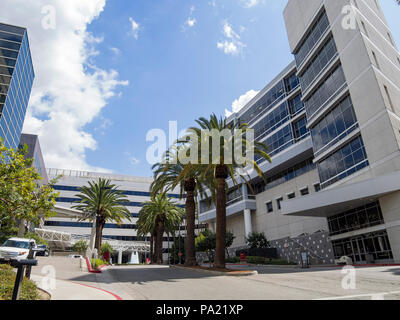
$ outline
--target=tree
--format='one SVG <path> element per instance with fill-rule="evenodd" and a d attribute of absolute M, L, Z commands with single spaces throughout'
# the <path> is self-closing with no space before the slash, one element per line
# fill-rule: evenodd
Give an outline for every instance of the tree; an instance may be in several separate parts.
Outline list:
<path fill-rule="evenodd" d="M 163 192 L 155 195 L 153 194 L 150 201 L 147 201 L 139 213 L 139 218 L 137 222 L 138 236 L 146 236 L 149 232 L 151 235 L 151 250 L 152 262 L 159 264 L 163 264 L 162 248 L 164 231 L 168 233 L 175 232 L 176 226 L 180 224 L 184 214 L 184 210 L 177 206 L 176 202 L 170 199 L 165 192 Z M 154 248 L 154 255 L 152 252 Z"/>
<path fill-rule="evenodd" d="M 22 220 L 38 225 L 41 219 L 50 217 L 54 215 L 53 210 L 56 202 L 55 200 L 58 195 L 50 185 L 56 183 L 56 179 L 52 180 L 49 185 L 38 186 L 37 182 L 43 179 L 32 165 L 33 159 L 25 158 L 28 148 L 26 145 L 17 151 L 5 147 L 0 138 L 0 232 L 3 238 L 16 234 L 18 230 L 17 225 L 17 221 Z"/>
<path fill-rule="evenodd" d="M 216 241 L 217 237 L 216 233 L 213 232 L 207 229 L 199 234 L 199 235 L 196 239 L 196 250 L 202 252 L 206 252 L 208 256 L 210 263 L 212 260 L 212 254 L 213 252 L 216 248 Z M 226 249 L 230 247 L 232 245 L 235 238 L 234 234 L 230 231 L 226 231 L 225 245 Z"/>
<path fill-rule="evenodd" d="M 131 221 L 131 215 L 128 209 L 124 205 L 127 201 L 125 195 L 120 191 L 116 185 L 112 184 L 110 180 L 100 178 L 95 182 L 93 181 L 89 182 L 89 186 L 84 186 L 79 189 L 81 193 L 76 195 L 76 197 L 80 198 L 80 203 L 72 207 L 83 212 L 83 214 L 79 221 L 83 221 L 88 220 L 96 223 L 96 234 L 95 247 L 98 251 L 100 253 L 102 241 L 102 233 L 106 222 L 111 221 L 115 222 L 118 224 L 122 224 L 124 219 Z"/>
<path fill-rule="evenodd" d="M 179 186 L 180 188 L 180 198 L 183 199 L 183 192 L 186 196 L 185 208 L 186 212 L 185 216 L 186 220 L 186 230 L 187 234 L 185 240 L 185 266 L 192 266 L 196 264 L 195 239 L 196 197 L 200 194 L 205 195 L 201 179 L 201 167 L 192 163 L 182 164 L 178 155 L 187 152 L 187 146 L 178 143 L 170 147 L 170 151 L 165 154 L 164 161 L 153 166 L 154 174 L 154 180 L 152 184 L 151 189 L 156 193 L 162 190 L 172 191 Z"/>
<path fill-rule="evenodd" d="M 269 148 L 264 144 L 257 141 L 251 141 L 246 139 L 247 132 L 254 129 L 249 129 L 247 124 L 228 124 L 225 118 L 218 118 L 215 114 L 211 114 L 210 119 L 201 118 L 196 121 L 200 128 L 189 128 L 198 138 L 189 140 L 194 141 L 199 141 L 202 148 L 207 144 L 210 144 L 208 150 L 214 151 L 213 144 L 219 145 L 219 154 L 214 154 L 214 152 L 209 152 L 208 159 L 202 159 L 202 179 L 210 190 L 213 199 L 216 204 L 216 250 L 215 267 L 220 268 L 225 268 L 225 260 L 226 218 L 226 203 L 227 187 L 226 180 L 229 176 L 235 185 L 238 185 L 237 181 L 237 177 L 248 184 L 252 191 L 252 188 L 249 182 L 249 175 L 247 170 L 250 163 L 260 176 L 264 178 L 264 176 L 256 161 L 250 157 L 247 151 L 251 148 L 254 155 L 271 162 L 271 158 L 267 153 Z M 228 153 L 226 159 L 225 151 L 233 148 L 236 151 L 241 151 L 242 161 L 238 162 L 234 152 Z M 222 134 L 216 138 L 220 141 L 213 141 L 215 132 Z M 228 132 L 233 133 L 228 138 L 223 134 Z M 239 135 L 234 133 L 239 132 Z"/>
<path fill-rule="evenodd" d="M 246 243 L 249 247 L 253 249 L 256 248 L 267 248 L 269 247 L 269 243 L 266 238 L 264 233 L 261 233 L 253 232 L 246 237 Z"/>

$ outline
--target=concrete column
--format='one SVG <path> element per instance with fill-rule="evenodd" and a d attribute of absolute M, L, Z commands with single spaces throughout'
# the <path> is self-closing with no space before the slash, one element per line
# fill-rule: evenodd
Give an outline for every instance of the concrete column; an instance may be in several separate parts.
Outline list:
<path fill-rule="evenodd" d="M 253 233 L 252 232 L 251 213 L 251 210 L 249 209 L 245 209 L 244 212 L 244 218 L 245 230 L 245 234 L 246 238 L 249 234 Z"/>
<path fill-rule="evenodd" d="M 123 253 L 121 249 L 118 253 L 118 263 L 119 265 L 122 264 L 122 253 Z"/>

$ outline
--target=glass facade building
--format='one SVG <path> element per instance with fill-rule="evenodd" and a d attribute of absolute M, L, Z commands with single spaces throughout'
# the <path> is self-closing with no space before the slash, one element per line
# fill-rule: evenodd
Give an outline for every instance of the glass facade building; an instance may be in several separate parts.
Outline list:
<path fill-rule="evenodd" d="M 0 135 L 6 147 L 10 148 L 17 149 L 20 139 L 23 125 L 34 78 L 34 73 L 28 38 L 27 29 L 0 23 Z"/>

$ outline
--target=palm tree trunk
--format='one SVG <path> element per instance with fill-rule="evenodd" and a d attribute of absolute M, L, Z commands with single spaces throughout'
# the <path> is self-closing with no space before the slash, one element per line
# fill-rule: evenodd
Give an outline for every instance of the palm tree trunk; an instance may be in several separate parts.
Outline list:
<path fill-rule="evenodd" d="M 160 219 L 158 222 L 157 227 L 156 246 L 156 264 L 162 264 L 163 262 L 163 255 L 162 251 L 163 241 L 163 237 L 164 229 L 162 220 Z"/>
<path fill-rule="evenodd" d="M 226 165 L 217 165 L 215 172 L 215 177 L 217 181 L 217 192 L 216 215 L 216 251 L 214 265 L 217 268 L 225 268 L 225 253 L 226 231 L 226 180 L 228 176 L 228 173 Z"/>
<path fill-rule="evenodd" d="M 153 261 L 154 255 L 153 253 L 154 249 L 154 236 L 155 235 L 151 234 L 150 239 L 150 263 L 152 264 L 154 260 Z"/>
<path fill-rule="evenodd" d="M 186 202 L 186 229 L 185 254 L 185 266 L 192 266 L 196 265 L 195 240 L 195 207 L 194 192 L 196 184 L 195 179 L 191 179 L 186 181 L 185 180 Z"/>
<path fill-rule="evenodd" d="M 100 255 L 102 240 L 102 234 L 105 223 L 104 219 L 100 216 L 96 218 L 96 243 L 95 248 L 97 249 L 98 253 L 98 255 Z"/>

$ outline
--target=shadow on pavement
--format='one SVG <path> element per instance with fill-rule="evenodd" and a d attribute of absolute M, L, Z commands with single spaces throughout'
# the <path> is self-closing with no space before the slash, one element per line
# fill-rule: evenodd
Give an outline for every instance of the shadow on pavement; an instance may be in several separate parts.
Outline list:
<path fill-rule="evenodd" d="M 209 274 L 204 272 L 182 269 L 184 268 L 176 268 L 165 266 L 146 266 L 124 267 L 119 266 L 119 267 L 110 268 L 107 272 L 111 274 L 114 281 L 119 283 L 144 284 L 148 282 L 160 281 L 167 282 L 175 282 L 182 279 L 197 279 L 214 277 L 218 277 L 218 275 Z M 88 276 L 79 276 L 69 280 L 73 281 L 90 281 Z"/>

